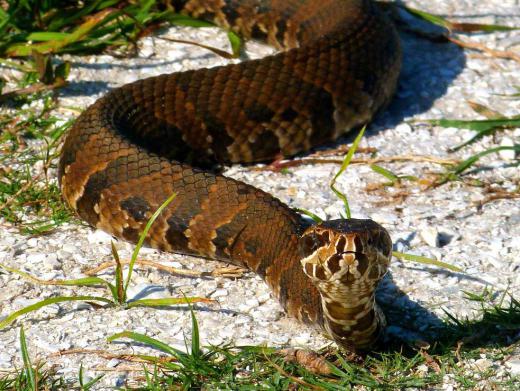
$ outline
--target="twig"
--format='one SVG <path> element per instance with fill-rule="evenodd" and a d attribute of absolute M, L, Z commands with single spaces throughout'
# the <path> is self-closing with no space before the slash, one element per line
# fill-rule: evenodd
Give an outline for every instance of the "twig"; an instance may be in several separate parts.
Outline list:
<path fill-rule="evenodd" d="M 370 158 L 355 158 L 351 160 L 351 164 L 369 164 L 400 162 L 406 161 L 417 162 L 432 163 L 442 165 L 455 165 L 459 163 L 459 161 L 452 159 L 447 159 L 428 156 L 412 155 L 400 155 L 398 156 Z M 301 166 L 307 164 L 342 164 L 343 160 L 341 159 L 328 159 L 312 158 L 313 157 L 290 161 L 277 164 L 275 169 L 269 166 L 258 167 L 253 169 L 262 171 L 269 170 L 278 170 L 284 168 Z"/>
<path fill-rule="evenodd" d="M 220 49 L 210 46 L 191 41 L 179 39 L 175 39 L 163 37 L 157 37 L 160 39 L 165 40 L 171 42 L 192 45 L 208 50 L 226 59 L 234 59 L 237 57 L 232 54 Z"/>
<path fill-rule="evenodd" d="M 113 359 L 118 359 L 133 362 L 146 363 L 150 364 L 150 361 L 136 355 L 128 354 L 115 354 L 104 350 L 86 349 L 77 348 L 77 349 L 62 350 L 48 355 L 47 358 L 60 357 L 65 355 L 82 354 L 93 354 L 108 360 Z M 156 362 L 173 362 L 178 361 L 173 357 L 158 357 Z"/>
<path fill-rule="evenodd" d="M 66 85 L 67 81 L 60 79 L 53 83 L 49 85 L 42 83 L 35 83 L 28 87 L 8 92 L 0 95 L 0 103 L 8 99 L 10 99 L 16 96 L 27 95 L 43 91 L 54 90 L 62 87 Z"/>
<path fill-rule="evenodd" d="M 488 190 L 488 193 L 492 193 L 491 194 L 487 196 L 482 200 L 477 202 L 477 209 L 481 210 L 484 205 L 491 202 L 498 200 L 507 199 L 520 199 L 520 193 L 518 192 L 509 192 L 501 190 Z"/>
<path fill-rule="evenodd" d="M 296 383 L 314 390 L 322 390 L 322 388 L 315 386 L 300 379 L 288 373 L 280 366 L 271 360 L 264 352 L 264 356 L 267 361 L 272 366 L 283 376 L 284 376 L 293 381 Z"/>
<path fill-rule="evenodd" d="M 2 206 L 1 204 L 0 207 L 0 212 L 9 206 L 18 196 L 24 192 L 30 187 L 40 178 L 43 173 L 44 172 L 40 172 L 33 177 L 15 193 L 9 197 L 7 199 Z"/>
<path fill-rule="evenodd" d="M 463 48 L 481 51 L 489 55 L 494 57 L 508 59 L 513 60 L 520 63 L 520 55 L 511 51 L 500 50 L 496 49 L 492 49 L 482 44 L 475 42 L 463 41 L 458 39 L 451 36 L 446 36 L 446 39 L 455 44 Z"/>
<path fill-rule="evenodd" d="M 199 277 L 214 277 L 237 278 L 241 277 L 245 273 L 246 269 L 234 266 L 224 267 L 217 268 L 209 272 L 204 272 L 177 268 L 166 266 L 159 263 L 147 260 L 136 260 L 136 264 L 143 266 L 149 266 L 164 271 L 181 276 L 198 278 Z M 101 271 L 116 265 L 113 261 L 107 261 L 94 268 L 83 271 L 84 274 L 89 275 L 95 275 Z M 129 264 L 131 260 L 121 260 L 121 264 Z"/>
<path fill-rule="evenodd" d="M 294 362 L 299 364 L 305 368 L 309 371 L 315 374 L 322 375 L 330 375 L 332 371 L 331 370 L 330 365 L 325 358 L 313 351 L 298 349 L 289 348 L 287 349 L 283 349 L 278 352 L 283 357 L 286 362 Z"/>

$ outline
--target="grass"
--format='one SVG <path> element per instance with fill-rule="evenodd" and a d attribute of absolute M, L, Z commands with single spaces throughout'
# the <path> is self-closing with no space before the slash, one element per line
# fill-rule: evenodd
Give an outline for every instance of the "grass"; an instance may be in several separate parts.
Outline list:
<path fill-rule="evenodd" d="M 455 386 L 466 388 L 482 386 L 513 390 L 520 385 L 520 378 L 505 374 L 497 379 L 495 368 L 479 369 L 471 362 L 484 358 L 493 361 L 503 361 L 516 349 L 520 347 L 518 332 L 520 328 L 520 303 L 503 295 L 496 304 L 490 305 L 493 293 L 485 289 L 481 294 L 467 293 L 467 300 L 479 305 L 479 315 L 474 319 L 460 319 L 448 314 L 446 321 L 429 347 L 418 348 L 391 342 L 379 353 L 353 357 L 331 348 L 320 352 L 328 370 L 316 373 L 309 362 L 288 360 L 284 351 L 263 346 L 201 346 L 196 315 L 191 310 L 192 324 L 191 340 L 186 340 L 186 350 L 182 351 L 151 337 L 130 331 L 114 334 L 108 338 L 108 342 L 127 340 L 131 343 L 144 344 L 162 353 L 158 356 L 130 354 L 124 356 L 126 360 L 138 359 L 145 363 L 142 370 L 142 381 L 130 387 L 154 390 L 169 388 L 192 389 L 240 388 L 245 389 L 288 389 L 295 386 L 311 390 L 341 390 L 362 386 L 377 390 L 400 389 L 409 387 L 426 388 L 442 384 L 448 374 Z M 66 380 L 43 370 L 41 366 L 32 366 L 27 350 L 23 326 L 20 331 L 20 342 L 24 368 L 15 374 L 0 379 L 0 390 L 8 389 L 16 384 L 18 390 L 33 390 L 35 382 L 48 389 L 58 389 Z M 99 380 L 99 375 L 86 383 L 82 382 L 84 368 L 80 367 L 77 383 L 87 389 Z"/>
<path fill-rule="evenodd" d="M 47 281 L 41 280 L 17 269 L 0 264 L 0 269 L 4 269 L 8 271 L 38 284 L 47 285 L 70 286 L 106 286 L 113 297 L 109 298 L 98 296 L 60 296 L 48 298 L 23 308 L 11 314 L 0 322 L 0 329 L 5 328 L 21 316 L 40 309 L 48 305 L 72 301 L 84 301 L 90 303 L 94 303 L 98 302 L 104 305 L 117 306 L 129 309 L 130 308 L 140 306 L 165 306 L 198 302 L 212 302 L 212 300 L 196 297 L 148 299 L 133 300 L 129 301 L 127 297 L 127 291 L 130 283 L 134 265 L 137 259 L 138 254 L 151 227 L 157 218 L 176 195 L 172 194 L 151 216 L 141 234 L 132 255 L 129 265 L 126 281 L 124 281 L 123 274 L 123 270 L 116 247 L 112 242 L 111 246 L 112 254 L 116 264 L 115 273 L 115 283 L 113 284 L 106 280 L 98 277 L 88 277 L 71 280 L 59 280 Z"/>
<path fill-rule="evenodd" d="M 74 218 L 64 205 L 53 174 L 61 142 L 72 122 L 61 115 L 55 98 L 57 91 L 67 83 L 70 65 L 56 56 L 64 53 L 81 54 L 106 52 L 121 56 L 135 53 L 137 41 L 164 25 L 172 23 L 204 27 L 208 23 L 175 14 L 165 1 L 102 1 L 68 2 L 64 8 L 59 1 L 27 1 L 0 0 L 0 64 L 20 72 L 15 89 L 5 93 L 6 87 L 13 84 L 13 80 L 0 80 L 0 217 L 24 234 L 43 235 Z M 395 341 L 379 352 L 355 358 L 331 348 L 320 352 L 330 365 L 331 373 L 314 373 L 307 365 L 287 359 L 278 349 L 262 346 L 201 346 L 196 317 L 192 311 L 192 340 L 187 340 L 184 352 L 151 337 L 128 330 L 110 337 L 110 341 L 120 340 L 147 345 L 162 353 L 157 356 L 138 356 L 144 362 L 139 383 L 141 389 L 189 388 L 292 389 L 348 389 L 361 386 L 371 389 L 427 388 L 446 383 L 447 375 L 457 387 L 469 389 L 482 386 L 514 390 L 520 388 L 520 379 L 505 375 L 495 380 L 495 369 L 477 370 L 472 363 L 483 355 L 493 362 L 502 362 L 519 349 L 520 305 L 516 299 L 505 295 L 497 301 L 491 292 L 467 293 L 467 303 L 476 303 L 478 315 L 475 319 L 462 319 L 447 312 L 444 324 L 426 348 Z M 0 390 L 62 389 L 71 387 L 70 381 L 45 368 L 45 362 L 31 360 L 25 330 L 20 327 L 20 344 L 23 367 L 0 378 Z M 55 297 L 14 314 L 3 325 L 55 301 L 86 300 L 126 308 L 138 305 L 126 299 L 132 266 L 124 282 L 122 267 L 117 266 L 114 284 L 96 277 L 64 281 L 37 281 L 26 273 L 12 268 L 7 269 L 35 282 L 56 285 L 103 285 L 111 293 L 107 296 Z M 430 121 L 431 125 L 467 128 L 476 132 L 467 142 L 453 147 L 452 152 L 461 151 L 485 137 L 491 137 L 512 127 L 519 127 L 518 116 L 507 117 L 488 108 L 472 104 L 475 111 L 487 118 L 480 120 L 439 119 Z M 491 157 L 503 149 L 520 150 L 516 147 L 493 147 L 473 154 L 458 164 L 447 166 L 431 180 L 433 187 L 455 182 L 469 183 L 482 157 Z M 452 23 L 413 9 L 416 15 L 454 31 L 505 30 L 505 26 L 489 26 Z M 371 169 L 386 179 L 385 187 L 416 185 L 420 179 L 393 172 L 387 167 L 372 164 Z M 85 380 L 84 368 L 80 366 L 74 387 L 84 390 L 95 387 L 99 379 Z M 230 35 L 234 55 L 239 52 L 241 43 L 237 36 Z M 345 170 L 356 148 L 352 148 L 338 174 Z M 170 302 L 140 302 L 144 305 L 168 305 Z M 346 201 L 346 216 L 351 212 Z M 514 94 L 508 99 L 518 99 L 518 94 Z M 118 259 L 117 251 L 113 251 L 113 258 Z M 171 298 L 184 302 L 186 298 Z M 520 194 L 520 186 L 514 194 Z"/>

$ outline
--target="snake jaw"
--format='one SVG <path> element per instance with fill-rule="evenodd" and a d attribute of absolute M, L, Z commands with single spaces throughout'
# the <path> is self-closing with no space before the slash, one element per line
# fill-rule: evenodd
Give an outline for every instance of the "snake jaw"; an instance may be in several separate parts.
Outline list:
<path fill-rule="evenodd" d="M 341 346 L 350 350 L 367 348 L 375 342 L 386 324 L 384 315 L 375 302 L 375 291 L 379 282 L 386 273 L 390 262 L 391 241 L 385 229 L 370 220 L 351 220 L 330 221 L 308 228 L 302 236 L 302 252 L 304 256 L 300 261 L 304 272 L 318 289 L 322 298 L 323 320 L 323 329 Z"/>

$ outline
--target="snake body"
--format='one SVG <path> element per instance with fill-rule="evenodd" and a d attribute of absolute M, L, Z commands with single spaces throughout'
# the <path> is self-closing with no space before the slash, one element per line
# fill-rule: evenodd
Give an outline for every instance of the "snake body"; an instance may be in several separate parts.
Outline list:
<path fill-rule="evenodd" d="M 387 231 L 371 220 L 337 220 L 311 225 L 296 212 L 269 194 L 249 185 L 220 175 L 209 168 L 216 163 L 254 162 L 292 155 L 324 142 L 336 139 L 341 134 L 367 122 L 389 102 L 395 90 L 401 62 L 400 44 L 395 29 L 373 1 L 351 0 L 190 0 L 171 3 L 180 12 L 210 20 L 247 38 L 262 39 L 281 51 L 262 59 L 219 67 L 163 75 L 138 81 L 113 90 L 89 107 L 76 121 L 65 141 L 59 166 L 59 178 L 64 199 L 88 224 L 125 239 L 135 242 L 154 211 L 173 193 L 177 195 L 155 222 L 146 238 L 149 245 L 163 250 L 227 261 L 249 268 L 265 280 L 288 314 L 321 329 L 341 346 L 351 349 L 365 349 L 374 342 L 384 324 L 384 318 L 373 299 L 376 285 L 386 272 L 391 254 L 391 241 Z"/>

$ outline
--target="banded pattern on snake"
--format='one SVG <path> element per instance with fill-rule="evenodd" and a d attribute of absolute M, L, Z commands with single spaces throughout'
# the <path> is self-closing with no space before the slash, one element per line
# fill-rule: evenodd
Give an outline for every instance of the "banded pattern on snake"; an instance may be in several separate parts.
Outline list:
<path fill-rule="evenodd" d="M 365 349 L 374 342 L 384 324 L 384 317 L 375 302 L 374 294 L 377 284 L 386 272 L 391 256 L 391 241 L 387 231 L 371 220 L 335 220 L 312 226 L 296 212 L 272 196 L 254 187 L 220 175 L 209 168 L 214 164 L 265 161 L 280 156 L 289 156 L 331 140 L 352 129 L 366 123 L 389 102 L 395 90 L 401 62 L 399 41 L 394 27 L 372 0 L 189 0 L 172 2 L 178 11 L 212 21 L 245 37 L 263 40 L 281 51 L 277 54 L 261 59 L 220 67 L 163 75 L 142 80 L 114 89 L 91 106 L 78 118 L 65 141 L 59 166 L 59 178 L 64 199 L 88 224 L 134 242 L 153 212 L 174 192 L 177 196 L 158 218 L 149 233 L 146 243 L 159 249 L 221 260 L 247 267 L 265 280 L 288 314 L 322 330 L 341 346 L 350 349 Z"/>

